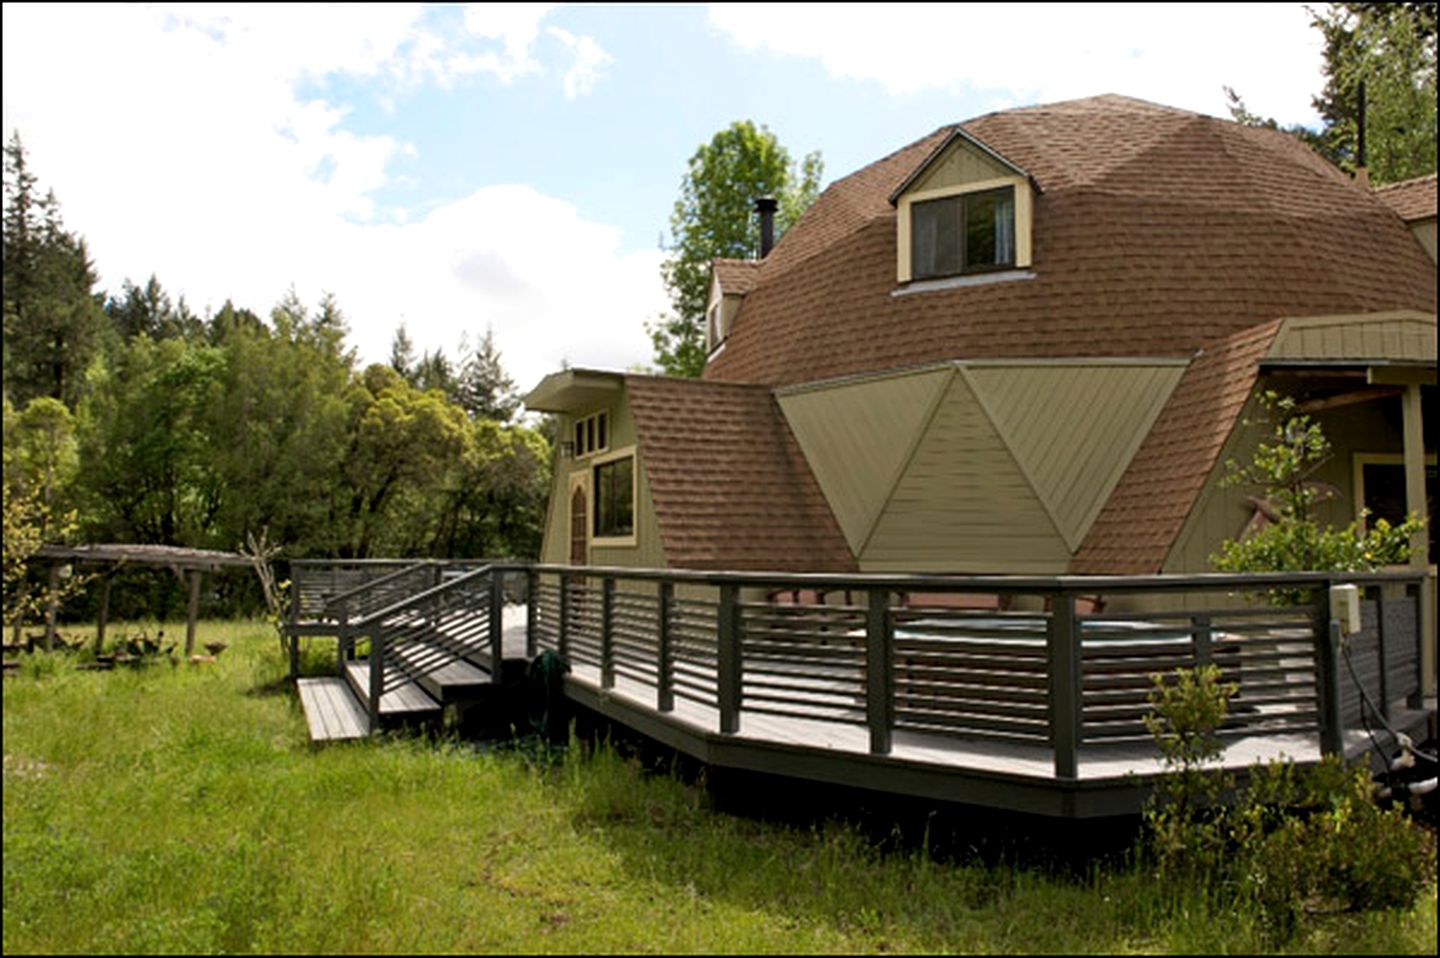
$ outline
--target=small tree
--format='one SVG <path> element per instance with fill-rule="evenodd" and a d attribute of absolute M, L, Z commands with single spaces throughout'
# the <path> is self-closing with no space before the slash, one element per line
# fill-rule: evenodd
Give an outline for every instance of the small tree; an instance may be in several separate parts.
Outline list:
<path fill-rule="evenodd" d="M 1412 517 L 1395 526 L 1381 517 L 1365 528 L 1365 512 L 1341 530 L 1318 522 L 1315 507 L 1326 493 L 1312 477 L 1330 456 L 1332 447 L 1318 422 L 1297 411 L 1294 400 L 1267 390 L 1259 399 L 1271 425 L 1269 440 L 1260 442 L 1251 460 L 1242 465 L 1230 460 L 1222 486 L 1248 484 L 1261 487 L 1273 511 L 1274 521 L 1237 540 L 1224 540 L 1219 552 L 1209 557 L 1212 565 L 1223 572 L 1370 571 L 1384 565 L 1404 563 L 1409 558 L 1411 538 L 1424 524 Z M 1277 601 L 1298 601 L 1298 596 L 1289 593 L 1272 595 Z"/>

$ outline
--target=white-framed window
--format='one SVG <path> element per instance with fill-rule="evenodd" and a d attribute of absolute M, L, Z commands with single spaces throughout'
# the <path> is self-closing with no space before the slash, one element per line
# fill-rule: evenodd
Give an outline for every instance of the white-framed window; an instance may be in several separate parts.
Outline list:
<path fill-rule="evenodd" d="M 636 545 L 637 484 L 635 451 L 633 446 L 597 458 L 590 467 L 591 531 L 593 542 L 597 545 Z"/>
<path fill-rule="evenodd" d="M 602 453 L 609 449 L 609 427 L 608 414 L 603 411 L 574 421 L 574 456 L 578 458 Z"/>
<path fill-rule="evenodd" d="M 911 229 L 911 279 L 932 279 L 978 272 L 1014 268 L 1016 264 L 1015 209 L 1014 187 L 1006 187 L 952 195 L 913 203 L 910 209 Z"/>
<path fill-rule="evenodd" d="M 1355 515 L 1360 516 L 1363 510 L 1368 512 L 1366 523 L 1382 517 L 1393 525 L 1404 521 L 1407 515 L 1406 484 L 1403 455 L 1398 453 L 1355 453 L 1353 457 L 1354 501 Z M 1424 465 L 1428 521 L 1427 532 L 1430 539 L 1430 553 L 1433 562 L 1435 555 L 1435 520 L 1434 505 L 1437 470 L 1436 454 L 1425 454 Z"/>

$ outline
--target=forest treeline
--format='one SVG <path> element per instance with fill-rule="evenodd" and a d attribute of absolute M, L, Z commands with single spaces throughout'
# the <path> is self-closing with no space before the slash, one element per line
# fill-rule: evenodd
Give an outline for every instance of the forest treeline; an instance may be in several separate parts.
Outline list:
<path fill-rule="evenodd" d="M 437 351 L 416 357 L 404 327 L 397 329 L 389 363 L 362 366 L 346 342 L 346 319 L 333 296 L 307 307 L 291 292 L 263 316 L 230 302 L 203 317 L 166 293 L 157 278 L 101 292 L 84 239 L 65 228 L 54 193 L 41 194 L 17 132 L 5 148 L 3 283 L 4 335 L 4 471 L 7 558 L 12 550 L 12 528 L 47 541 L 132 542 L 232 550 L 264 533 L 288 557 L 429 556 L 433 557 L 534 556 L 539 549 L 551 464 L 545 429 L 516 421 L 519 401 L 488 330 L 463 338 L 456 359 Z"/>

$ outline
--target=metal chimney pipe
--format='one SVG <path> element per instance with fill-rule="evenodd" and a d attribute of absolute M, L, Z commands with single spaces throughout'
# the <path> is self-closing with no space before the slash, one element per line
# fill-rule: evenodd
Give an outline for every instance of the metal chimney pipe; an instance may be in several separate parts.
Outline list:
<path fill-rule="evenodd" d="M 760 243 L 759 258 L 764 259 L 774 246 L 774 217 L 778 207 L 778 202 L 774 197 L 766 197 L 756 198 L 754 210 L 759 217 L 760 235 Z"/>
<path fill-rule="evenodd" d="M 1368 186 L 1368 177 L 1366 139 L 1366 114 L 1367 110 L 1365 81 L 1361 80 L 1358 84 L 1357 97 L 1357 139 L 1356 178 L 1362 186 Z"/>

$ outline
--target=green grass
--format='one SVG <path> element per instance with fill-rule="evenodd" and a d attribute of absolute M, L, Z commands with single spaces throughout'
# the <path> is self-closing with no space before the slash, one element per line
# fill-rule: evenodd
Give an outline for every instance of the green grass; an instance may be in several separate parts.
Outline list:
<path fill-rule="evenodd" d="M 74 671 L 69 656 L 35 657 L 4 683 L 4 849 L 3 945 L 5 953 L 76 952 L 721 952 L 1231 952 L 1434 953 L 1437 901 L 1433 884 L 1409 913 L 1316 917 L 1290 942 L 1276 944 L 1256 919 L 1198 888 L 1167 886 L 1134 867 L 1068 880 L 1021 868 L 936 863 L 917 853 L 879 854 L 850 827 L 789 828 L 711 812 L 704 792 L 677 779 L 648 775 L 607 748 L 545 764 L 514 750 L 480 751 L 444 741 L 393 739 L 313 749 L 298 705 L 283 684 L 284 665 L 274 638 L 263 624 L 203 623 L 199 643 L 220 639 L 230 646 L 213 666 L 169 665 L 104 673 Z"/>

